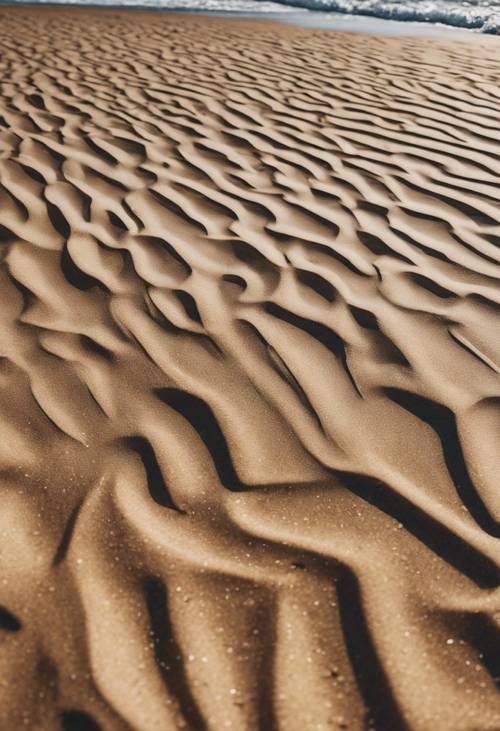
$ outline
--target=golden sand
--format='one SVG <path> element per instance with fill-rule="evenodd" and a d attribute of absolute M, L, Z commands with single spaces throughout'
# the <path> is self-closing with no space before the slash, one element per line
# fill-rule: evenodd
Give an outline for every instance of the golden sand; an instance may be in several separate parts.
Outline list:
<path fill-rule="evenodd" d="M 142 13 L 3 8 L 0 14 L 0 319 L 0 731 L 364 731 L 499 731 L 500 711 L 498 693 L 499 546 L 500 266 L 500 40 L 460 42 L 338 34 L 257 22 Z"/>

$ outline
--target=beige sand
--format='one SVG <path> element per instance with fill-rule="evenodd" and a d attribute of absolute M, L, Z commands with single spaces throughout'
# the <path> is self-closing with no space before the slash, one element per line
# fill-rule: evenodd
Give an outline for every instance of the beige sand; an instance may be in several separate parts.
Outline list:
<path fill-rule="evenodd" d="M 0 170 L 1 176 L 0 399 L 0 729 L 44 731 L 257 731 L 499 731 L 498 677 L 499 447 L 500 42 L 482 38 L 466 43 L 340 35 L 270 24 L 117 12 L 5 9 L 0 13 L 1 85 Z"/>

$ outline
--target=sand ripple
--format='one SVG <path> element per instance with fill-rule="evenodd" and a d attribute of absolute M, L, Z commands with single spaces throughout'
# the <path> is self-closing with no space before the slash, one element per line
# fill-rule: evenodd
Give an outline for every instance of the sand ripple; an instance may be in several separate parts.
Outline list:
<path fill-rule="evenodd" d="M 1 71 L 0 130 L 0 381 L 1 429 L 0 728 L 62 731 L 258 730 L 498 731 L 499 501 L 498 483 L 500 248 L 499 45 L 337 35 L 275 25 L 155 15 L 8 9 L 0 14 Z"/>

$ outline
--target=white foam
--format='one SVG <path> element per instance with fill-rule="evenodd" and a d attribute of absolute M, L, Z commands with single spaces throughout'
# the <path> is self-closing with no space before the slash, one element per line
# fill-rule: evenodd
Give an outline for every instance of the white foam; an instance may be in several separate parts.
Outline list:
<path fill-rule="evenodd" d="M 53 4 L 57 3 L 78 5 L 125 6 L 202 11 L 268 14 L 266 13 L 288 13 L 293 6 L 294 11 L 317 11 L 366 16 L 393 20 L 431 23 L 478 30 L 486 33 L 500 34 L 500 0 L 312 0 L 280 0 L 276 2 L 265 0 L 38 0 L 38 2 Z M 19 0 L 9 0 L 19 5 Z"/>

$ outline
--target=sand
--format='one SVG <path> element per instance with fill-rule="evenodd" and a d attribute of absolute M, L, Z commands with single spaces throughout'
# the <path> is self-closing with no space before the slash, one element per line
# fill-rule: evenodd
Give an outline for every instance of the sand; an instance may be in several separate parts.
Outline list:
<path fill-rule="evenodd" d="M 477 38 L 468 42 L 339 34 L 270 23 L 142 13 L 5 8 L 0 12 L 1 84 L 0 123 L 0 426 L 0 731 L 338 731 L 499 731 L 498 680 L 499 563 L 500 245 L 500 41 Z"/>

